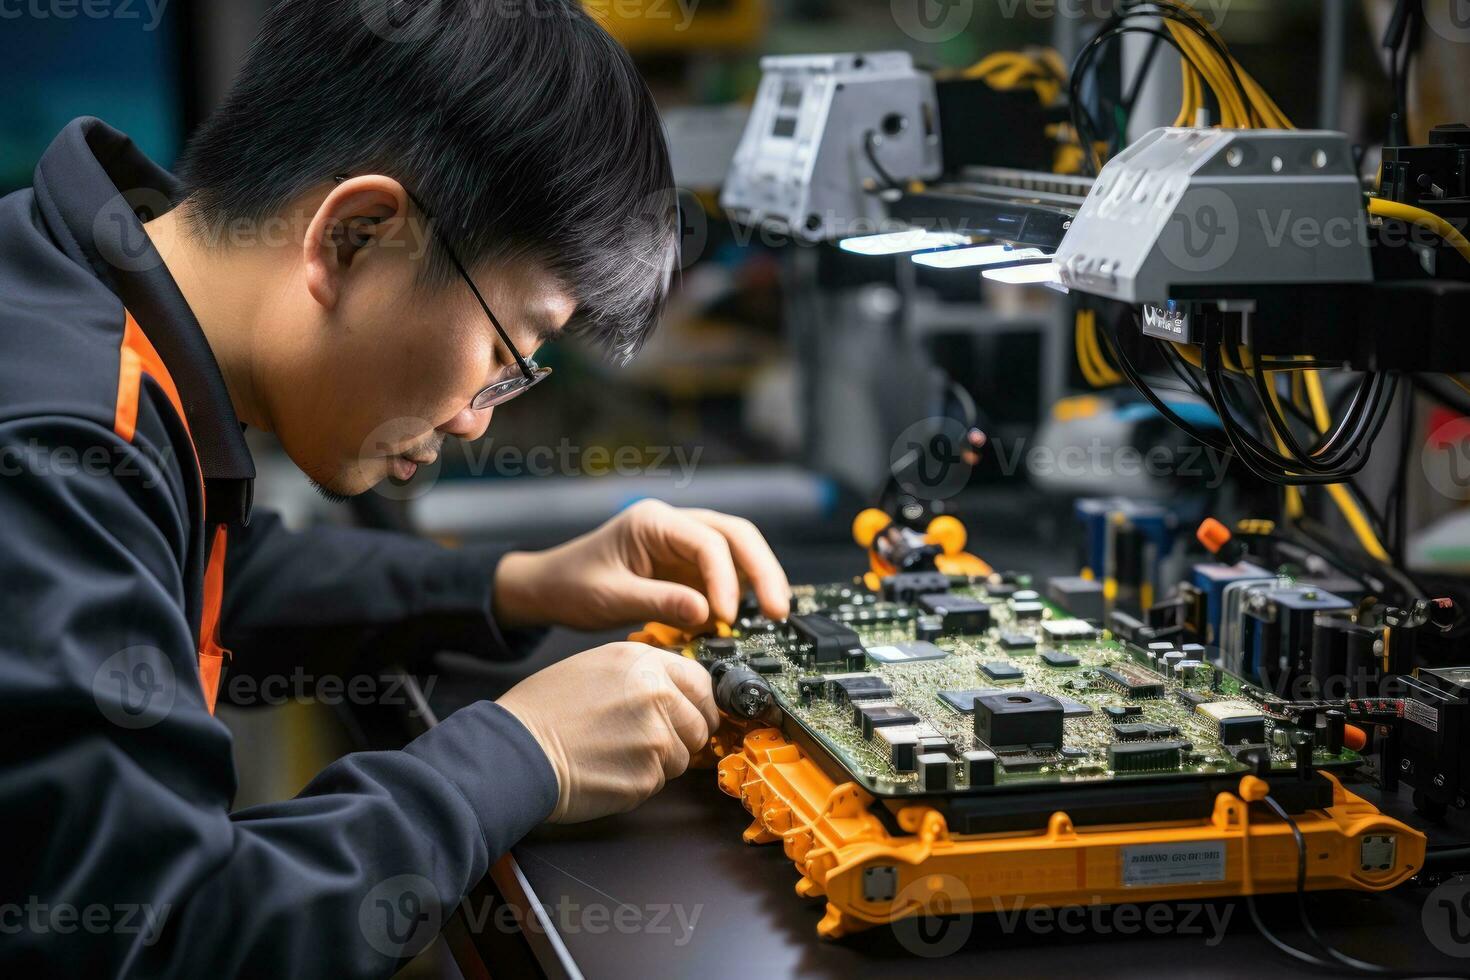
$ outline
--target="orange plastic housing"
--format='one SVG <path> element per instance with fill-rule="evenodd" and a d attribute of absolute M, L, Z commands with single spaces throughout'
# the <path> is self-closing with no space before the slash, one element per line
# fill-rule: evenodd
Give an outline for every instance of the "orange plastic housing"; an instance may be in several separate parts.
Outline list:
<path fill-rule="evenodd" d="M 1065 812 L 1053 813 L 1044 832 L 952 836 L 941 813 L 929 806 L 908 806 L 896 814 L 904 836 L 893 836 L 871 809 L 875 800 L 855 783 L 836 784 L 777 729 L 748 730 L 739 749 L 718 761 L 718 782 L 722 791 L 739 799 L 754 818 L 743 838 L 753 844 L 780 841 L 801 876 L 795 888 L 799 896 L 825 896 L 828 905 L 817 931 L 830 939 L 917 914 L 1012 912 L 1024 908 L 1207 898 L 1294 890 L 1299 857 L 1286 823 L 1250 809 L 1246 801 L 1263 797 L 1268 786 L 1254 776 L 1244 776 L 1237 793 L 1220 792 L 1208 819 L 1077 828 Z M 1425 836 L 1384 815 L 1324 772 L 1333 785 L 1333 805 L 1294 816 L 1307 842 L 1309 889 L 1383 890 L 1403 882 L 1423 864 Z M 1181 855 L 1181 865 L 1164 870 L 1147 862 L 1176 860 Z M 1163 876 L 1170 883 L 1147 883 Z"/>

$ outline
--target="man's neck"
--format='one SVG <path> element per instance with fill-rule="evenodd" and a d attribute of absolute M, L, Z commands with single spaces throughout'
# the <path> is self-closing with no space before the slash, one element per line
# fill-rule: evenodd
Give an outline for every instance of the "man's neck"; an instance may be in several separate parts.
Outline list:
<path fill-rule="evenodd" d="M 179 207 L 143 225 L 201 327 L 219 367 L 238 418 L 249 426 L 267 431 L 272 429 L 262 390 L 257 383 L 253 345 L 260 340 L 256 327 L 263 270 L 256 263 L 269 260 L 265 255 L 251 256 L 248 250 L 212 247 L 192 233 Z"/>

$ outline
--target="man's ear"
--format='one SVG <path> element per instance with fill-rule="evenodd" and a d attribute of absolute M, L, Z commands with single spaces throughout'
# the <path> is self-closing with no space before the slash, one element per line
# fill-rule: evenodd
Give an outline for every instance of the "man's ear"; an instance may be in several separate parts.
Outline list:
<path fill-rule="evenodd" d="M 408 218 L 409 198 L 403 186 L 393 178 L 381 175 L 367 175 L 349 178 L 335 185 L 319 205 L 307 229 L 303 243 L 303 259 L 307 288 L 314 299 L 326 309 L 334 308 L 340 296 L 345 277 L 363 250 L 401 233 L 403 223 Z"/>

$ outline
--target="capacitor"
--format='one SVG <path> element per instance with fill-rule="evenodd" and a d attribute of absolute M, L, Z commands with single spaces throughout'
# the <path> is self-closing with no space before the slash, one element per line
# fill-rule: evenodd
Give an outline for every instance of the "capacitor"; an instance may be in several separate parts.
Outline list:
<path fill-rule="evenodd" d="M 1325 750 L 1331 754 L 1338 754 L 1343 750 L 1345 737 L 1346 716 L 1343 712 L 1336 710 L 1329 710 L 1325 712 L 1326 729 L 1324 743 Z"/>
<path fill-rule="evenodd" d="M 1303 781 L 1310 781 L 1314 776 L 1312 756 L 1314 739 L 1311 733 L 1304 731 L 1297 731 L 1291 738 L 1292 747 L 1294 751 L 1298 778 Z"/>

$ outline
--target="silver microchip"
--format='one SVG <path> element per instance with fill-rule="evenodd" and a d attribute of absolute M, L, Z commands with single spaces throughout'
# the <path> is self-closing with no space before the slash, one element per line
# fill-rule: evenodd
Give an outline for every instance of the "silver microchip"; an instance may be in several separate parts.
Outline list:
<path fill-rule="evenodd" d="M 1042 622 L 1042 630 L 1050 638 L 1055 641 L 1081 640 L 1094 638 L 1097 631 L 1092 625 L 1082 619 L 1058 619 Z"/>
<path fill-rule="evenodd" d="M 1360 848 L 1360 862 L 1362 870 L 1367 871 L 1389 870 L 1394 865 L 1396 853 L 1396 837 L 1392 835 L 1368 835 L 1363 837 Z"/>
<path fill-rule="evenodd" d="M 947 657 L 948 653 L 931 642 L 925 641 L 911 641 L 897 644 L 866 648 L 866 653 L 871 660 L 884 664 L 900 664 L 939 660 Z"/>

